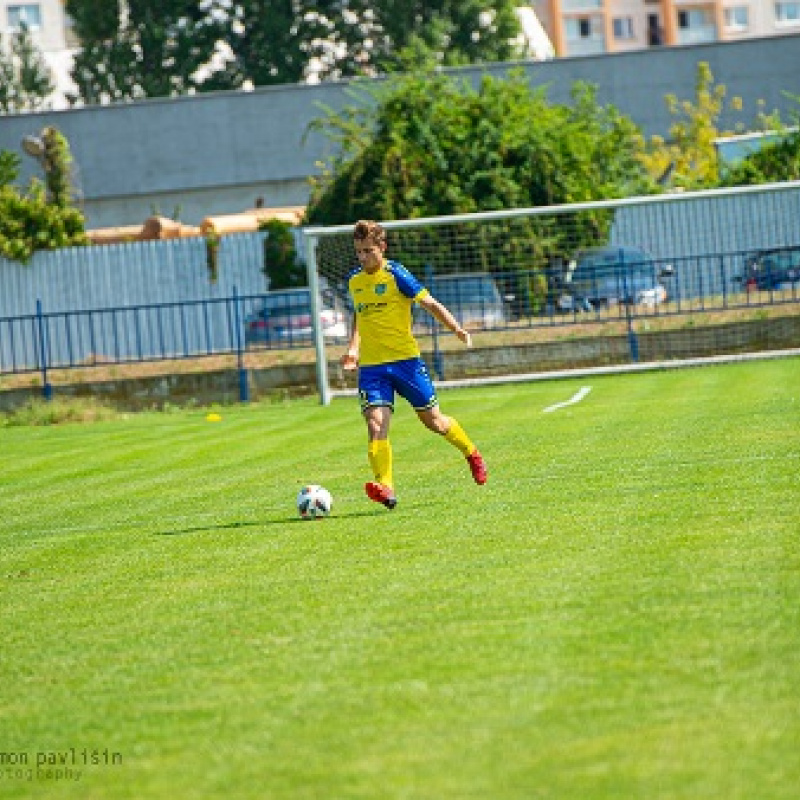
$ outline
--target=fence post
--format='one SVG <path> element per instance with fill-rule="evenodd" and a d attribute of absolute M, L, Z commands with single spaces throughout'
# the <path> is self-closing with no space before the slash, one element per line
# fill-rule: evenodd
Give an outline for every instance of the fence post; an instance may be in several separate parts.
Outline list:
<path fill-rule="evenodd" d="M 625 304 L 626 322 L 630 356 L 633 363 L 639 362 L 639 353 L 638 338 L 633 326 L 633 316 L 631 310 L 634 300 L 633 292 L 635 285 L 631 285 L 631 293 L 629 297 L 627 267 L 624 260 L 624 251 L 620 248 L 619 255 L 619 260 L 622 268 L 623 288 L 623 296 Z"/>
<path fill-rule="evenodd" d="M 233 290 L 234 319 L 235 333 L 235 340 L 237 355 L 237 364 L 239 388 L 239 398 L 240 402 L 245 403 L 249 402 L 249 389 L 247 371 L 244 364 L 244 346 L 242 334 L 242 323 L 240 311 L 239 297 L 235 284 Z"/>
<path fill-rule="evenodd" d="M 724 256 L 720 255 L 719 258 L 720 273 L 722 289 L 723 304 L 723 308 L 727 309 L 728 305 L 728 297 L 726 275 L 725 260 Z"/>
<path fill-rule="evenodd" d="M 639 359 L 639 350 L 638 337 L 633 327 L 632 320 L 632 316 L 630 308 L 633 303 L 626 303 L 626 310 L 629 348 L 631 360 L 634 363 L 638 363 Z"/>
<path fill-rule="evenodd" d="M 37 298 L 36 305 L 36 312 L 39 344 L 40 362 L 40 366 L 42 374 L 43 390 L 43 396 L 45 400 L 50 401 L 52 397 L 52 387 L 49 382 L 47 368 L 47 345 L 46 330 L 43 317 L 41 300 Z"/>

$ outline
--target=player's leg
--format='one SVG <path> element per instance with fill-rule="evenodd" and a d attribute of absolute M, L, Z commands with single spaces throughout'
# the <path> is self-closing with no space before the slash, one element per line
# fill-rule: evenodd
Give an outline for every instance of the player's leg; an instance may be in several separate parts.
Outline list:
<path fill-rule="evenodd" d="M 402 369 L 397 370 L 394 386 L 398 393 L 410 402 L 421 422 L 430 430 L 442 436 L 462 453 L 467 460 L 475 483 L 484 484 L 487 479 L 486 465 L 476 446 L 455 418 L 443 414 L 440 409 L 433 385 L 424 362 L 420 359 L 414 359 L 402 363 Z"/>
<path fill-rule="evenodd" d="M 391 445 L 388 437 L 392 411 L 390 407 L 384 406 L 372 406 L 365 410 L 364 415 L 368 432 L 368 460 L 376 482 L 393 489 L 393 461 Z"/>
<path fill-rule="evenodd" d="M 367 423 L 368 433 L 368 459 L 375 481 L 368 481 L 365 485 L 365 492 L 370 499 L 392 509 L 397 505 L 397 499 L 394 491 L 393 472 L 393 458 L 391 445 L 388 436 L 392 412 L 391 408 L 387 406 L 370 406 L 364 412 L 364 416 Z"/>
<path fill-rule="evenodd" d="M 381 369 L 370 367 L 360 370 L 359 383 L 362 412 L 367 426 L 368 440 L 367 451 L 368 461 L 375 480 L 365 483 L 365 491 L 370 499 L 391 509 L 395 507 L 397 500 L 394 492 L 392 447 L 389 438 L 389 430 L 393 409 L 394 393 L 390 383 L 386 380 Z"/>
<path fill-rule="evenodd" d="M 459 423 L 454 417 L 443 414 L 437 405 L 428 409 L 416 409 L 417 415 L 424 425 L 431 430 L 441 435 L 452 445 L 458 449 L 467 460 L 473 478 L 477 484 L 482 485 L 486 483 L 487 477 L 487 469 L 484 459 L 475 445 Z"/>

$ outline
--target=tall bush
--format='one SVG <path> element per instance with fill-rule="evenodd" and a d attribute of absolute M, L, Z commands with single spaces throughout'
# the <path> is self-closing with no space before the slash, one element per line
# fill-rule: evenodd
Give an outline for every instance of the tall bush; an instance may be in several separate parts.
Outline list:
<path fill-rule="evenodd" d="M 24 193 L 12 185 L 18 174 L 19 158 L 8 151 L 0 151 L 0 256 L 10 260 L 27 263 L 36 251 L 88 244 L 83 214 L 74 204 L 71 174 L 72 156 L 66 139 L 55 127 L 47 127 L 42 132 L 38 144 L 41 150 L 39 161 L 44 173 L 44 182 L 35 178 Z"/>
<path fill-rule="evenodd" d="M 304 286 L 307 281 L 305 265 L 299 260 L 290 224 L 281 220 L 274 219 L 263 222 L 258 228 L 267 232 L 264 242 L 264 273 L 268 280 L 270 290 Z"/>
<path fill-rule="evenodd" d="M 329 110 L 311 126 L 335 141 L 337 155 L 324 165 L 314 185 L 307 211 L 308 223 L 339 224 L 362 218 L 403 219 L 617 198 L 653 189 L 640 162 L 645 142 L 637 126 L 612 107 L 598 105 L 594 88 L 580 83 L 574 88 L 571 105 L 550 105 L 543 89 L 532 89 L 522 71 L 511 71 L 505 79 L 484 76 L 477 87 L 435 71 L 404 74 L 353 93 L 354 101 L 341 111 Z M 481 226 L 479 252 L 487 255 L 482 268 L 499 274 L 523 264 L 543 277 L 545 271 L 572 254 L 576 247 L 607 242 L 613 216 L 608 210 L 577 214 L 570 219 L 538 217 L 504 221 Z M 446 230 L 404 231 L 408 252 L 403 254 L 404 262 L 413 271 L 425 268 L 408 253 L 422 252 L 454 272 L 476 269 L 469 253 L 454 252 Z M 534 293 L 542 294 L 542 280 L 534 280 Z"/>

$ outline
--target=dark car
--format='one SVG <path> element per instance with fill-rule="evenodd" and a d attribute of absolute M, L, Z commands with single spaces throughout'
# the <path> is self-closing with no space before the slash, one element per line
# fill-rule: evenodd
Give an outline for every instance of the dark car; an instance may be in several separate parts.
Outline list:
<path fill-rule="evenodd" d="M 739 280 L 744 284 L 748 291 L 761 290 L 773 290 L 778 289 L 787 284 L 800 284 L 800 245 L 760 250 L 747 257 L 743 274 Z"/>
<path fill-rule="evenodd" d="M 639 248 L 627 246 L 614 247 L 608 246 L 579 250 L 568 264 L 558 282 L 557 308 L 562 311 L 595 310 L 623 303 L 655 306 L 667 301 L 667 291 L 661 279 L 672 275 L 672 265 L 661 264 L 650 254 Z"/>
<path fill-rule="evenodd" d="M 245 345 L 274 345 L 310 342 L 313 335 L 310 292 L 308 288 L 297 288 L 269 292 L 254 312 L 245 318 Z M 348 317 L 343 304 L 336 294 L 330 290 L 323 290 L 320 297 L 321 301 L 320 319 L 323 335 L 326 340 L 344 340 L 349 336 Z"/>

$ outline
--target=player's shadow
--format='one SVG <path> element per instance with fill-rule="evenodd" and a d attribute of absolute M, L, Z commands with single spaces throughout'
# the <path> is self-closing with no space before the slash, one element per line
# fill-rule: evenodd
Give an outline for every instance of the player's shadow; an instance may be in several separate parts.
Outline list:
<path fill-rule="evenodd" d="M 372 517 L 384 512 L 377 508 L 373 510 L 343 514 L 338 513 L 333 517 L 327 519 L 307 520 L 293 516 L 269 519 L 253 520 L 246 521 L 236 520 L 211 524 L 195 525 L 189 527 L 175 528 L 169 530 L 155 531 L 153 535 L 164 536 L 173 536 L 204 532 L 243 529 L 256 527 L 261 528 L 277 525 L 298 524 L 309 526 L 326 522 L 330 523 L 338 519 L 352 519 L 360 517 Z"/>

